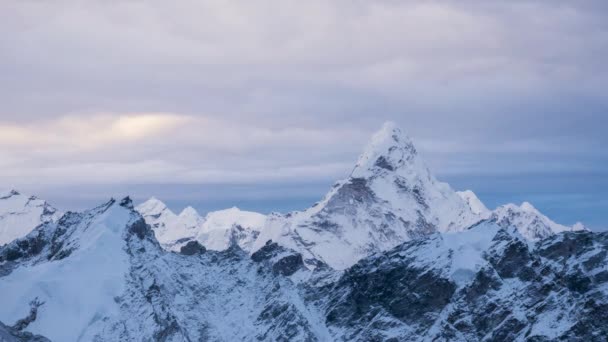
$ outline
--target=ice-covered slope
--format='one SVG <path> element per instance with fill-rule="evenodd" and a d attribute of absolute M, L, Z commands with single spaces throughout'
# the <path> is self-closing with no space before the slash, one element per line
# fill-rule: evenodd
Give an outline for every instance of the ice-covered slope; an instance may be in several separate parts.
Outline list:
<path fill-rule="evenodd" d="M 124 240 L 127 228 L 135 223 L 138 219 L 131 211 L 112 201 L 81 214 L 69 213 L 63 216 L 61 220 L 45 224 L 33 231 L 24 239 L 13 242 L 0 251 L 0 274 L 5 274 L 0 280 L 0 294 L 2 294 L 2 304 L 0 308 L 0 321 L 7 323 L 26 317 L 33 308 L 37 309 L 36 319 L 27 325 L 27 331 L 41 334 L 55 341 L 93 340 L 88 332 L 96 330 L 104 317 L 118 314 L 120 307 L 115 299 L 125 291 L 125 279 L 129 272 L 129 257 L 124 248 Z"/>
<path fill-rule="evenodd" d="M 335 184 L 323 200 L 308 210 L 283 216 L 277 215 L 272 216 L 256 242 L 255 249 L 270 239 L 304 254 L 306 258 L 319 260 L 336 269 L 347 268 L 363 257 L 375 252 L 386 250 L 410 239 L 424 237 L 437 231 L 444 232 L 460 231 L 480 220 L 480 215 L 474 213 L 466 202 L 446 184 L 437 181 L 422 160 L 410 139 L 390 121 L 384 125 L 373 137 L 348 178 Z"/>
<path fill-rule="evenodd" d="M 54 208 L 45 201 L 32 196 L 26 196 L 14 190 L 8 191 L 0 191 L 0 245 L 8 243 L 27 234 L 40 224 L 56 220 L 61 216 L 61 213 Z"/>
<path fill-rule="evenodd" d="M 142 215 L 145 220 L 152 228 L 160 245 L 167 250 L 179 251 L 182 245 L 191 240 L 196 236 L 204 220 L 193 207 L 186 207 L 178 216 L 174 213 L 161 201 L 153 197 L 136 207 L 136 210 Z"/>
<path fill-rule="evenodd" d="M 497 222 L 500 226 L 505 227 L 513 226 L 517 228 L 520 234 L 529 240 L 534 241 L 546 238 L 552 235 L 567 231 L 574 231 L 587 230 L 582 223 L 578 223 L 571 227 L 565 226 L 554 222 L 544 215 L 528 202 L 524 202 L 519 206 L 512 204 L 507 204 L 499 207 L 493 211 L 490 217 Z"/>

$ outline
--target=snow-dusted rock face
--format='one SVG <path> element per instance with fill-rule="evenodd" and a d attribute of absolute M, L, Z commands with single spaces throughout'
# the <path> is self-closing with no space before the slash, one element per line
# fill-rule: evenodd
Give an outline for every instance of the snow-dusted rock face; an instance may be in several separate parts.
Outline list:
<path fill-rule="evenodd" d="M 364 257 L 372 253 L 389 249 L 405 241 L 430 235 L 435 232 L 460 231 L 482 219 L 478 213 L 473 212 L 467 203 L 445 183 L 438 182 L 432 175 L 418 154 L 410 139 L 392 123 L 387 123 L 374 136 L 355 166 L 349 178 L 336 183 L 323 200 L 308 210 L 283 216 L 276 215 L 270 219 L 254 246 L 254 250 L 260 247 L 269 239 L 289 248 L 300 251 L 307 260 L 323 262 L 336 269 L 345 269 Z"/>
<path fill-rule="evenodd" d="M 512 204 L 503 205 L 494 210 L 491 215 L 491 219 L 497 222 L 500 226 L 505 227 L 511 226 L 516 227 L 520 234 L 530 241 L 537 241 L 548 237 L 552 235 L 568 231 L 576 231 L 587 230 L 587 228 L 580 222 L 571 227 L 558 224 L 554 222 L 540 212 L 528 202 L 524 202 L 519 206 Z"/>
<path fill-rule="evenodd" d="M 6 244 L 18 238 L 24 237 L 26 235 L 40 224 L 57 220 L 62 214 L 45 201 L 32 196 L 26 196 L 14 190 L 9 191 L 0 191 L 0 245 Z"/>
<path fill-rule="evenodd" d="M 516 231 L 502 228 L 486 221 L 466 233 L 448 234 L 434 234 L 427 238 L 407 242 L 391 250 L 362 260 L 344 273 L 340 279 L 331 285 L 316 289 L 309 297 L 318 299 L 315 304 L 326 309 L 327 327 L 337 340 L 364 341 L 540 341 L 557 340 L 580 341 L 602 341 L 608 338 L 608 326 L 604 323 L 608 316 L 608 234 L 584 232 L 555 235 L 545 240 L 533 250 Z"/>
<path fill-rule="evenodd" d="M 161 201 L 155 198 L 152 198 L 147 201 L 137 206 L 136 209 L 143 217 L 148 225 L 152 227 L 158 241 L 163 248 L 172 251 L 178 251 L 184 244 L 193 239 L 197 234 L 204 220 L 193 207 L 186 207 L 178 216 L 174 213 Z"/>

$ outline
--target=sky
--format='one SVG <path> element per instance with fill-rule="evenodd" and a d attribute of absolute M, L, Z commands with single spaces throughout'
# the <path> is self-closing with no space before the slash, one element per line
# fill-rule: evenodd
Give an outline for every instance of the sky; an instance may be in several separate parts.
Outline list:
<path fill-rule="evenodd" d="M 435 175 L 458 190 L 473 189 L 490 209 L 504 203 L 529 201 L 558 223 L 571 224 L 580 220 L 596 231 L 608 229 L 608 65 L 608 2 L 604 1 L 277 1 L 214 1 L 108 0 L 66 1 L 3 0 L 0 5 L 0 187 L 36 194 L 63 209 L 84 209 L 112 197 L 130 193 L 138 202 L 155 195 L 177 211 L 190 204 L 202 212 L 233 206 L 264 212 L 304 209 L 321 198 L 334 181 L 346 177 L 372 133 L 388 120 L 396 122 L 413 140 Z"/>

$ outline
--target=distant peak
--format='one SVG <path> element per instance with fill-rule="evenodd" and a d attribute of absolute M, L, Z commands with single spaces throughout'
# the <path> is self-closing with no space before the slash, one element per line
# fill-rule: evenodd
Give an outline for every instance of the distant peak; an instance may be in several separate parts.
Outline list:
<path fill-rule="evenodd" d="M 530 203 L 526 201 L 520 205 L 520 207 L 521 209 L 527 212 L 537 212 L 537 209 Z"/>
<path fill-rule="evenodd" d="M 469 190 L 462 191 L 458 191 L 456 192 L 469 206 L 472 212 L 477 215 L 489 216 L 490 212 L 473 191 Z"/>
<path fill-rule="evenodd" d="M 143 214 L 157 214 L 167 209 L 167 206 L 161 201 L 154 197 L 151 197 L 151 198 L 144 202 L 138 205 L 136 209 L 139 212 Z"/>
<path fill-rule="evenodd" d="M 588 231 L 589 229 L 581 222 L 576 222 L 572 227 L 572 231 Z"/>
<path fill-rule="evenodd" d="M 145 204 L 157 206 L 161 206 L 165 207 L 166 205 L 160 200 L 155 197 L 151 197 L 151 198 L 144 202 L 143 204 Z"/>
<path fill-rule="evenodd" d="M 189 207 L 184 208 L 180 214 L 178 215 L 181 216 L 197 216 L 199 215 L 197 211 L 191 206 L 187 206 Z"/>
<path fill-rule="evenodd" d="M 372 174 L 376 170 L 383 170 L 394 171 L 407 162 L 413 160 L 417 154 L 417 152 L 410 138 L 394 123 L 389 121 L 384 123 L 379 131 L 375 133 L 359 158 L 357 163 L 352 173 L 352 177 L 365 177 L 371 170 Z"/>

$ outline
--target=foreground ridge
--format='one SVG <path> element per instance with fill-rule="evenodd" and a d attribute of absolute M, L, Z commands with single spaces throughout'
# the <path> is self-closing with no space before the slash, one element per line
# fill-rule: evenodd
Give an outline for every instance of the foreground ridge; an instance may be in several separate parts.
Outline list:
<path fill-rule="evenodd" d="M 608 337 L 608 329 L 604 324 L 608 311 L 608 234 L 583 231 L 556 234 L 531 246 L 514 228 L 506 229 L 487 219 L 462 232 L 444 233 L 435 232 L 425 238 L 405 242 L 392 249 L 368 256 L 342 272 L 320 265 L 313 272 L 306 267 L 301 254 L 270 241 L 250 256 L 235 243 L 223 251 L 210 251 L 193 241 L 176 253 L 163 250 L 155 238 L 152 230 L 127 200 L 113 201 L 82 213 L 68 213 L 58 222 L 39 226 L 26 237 L 0 248 L 0 333 L 16 337 L 40 335 L 54 341 L 85 339 L 95 341 L 290 340 L 300 341 L 441 340 L 550 340 L 554 339 L 600 341 Z M 26 325 L 19 324 L 31 309 L 31 303 L 40 303 Z"/>

